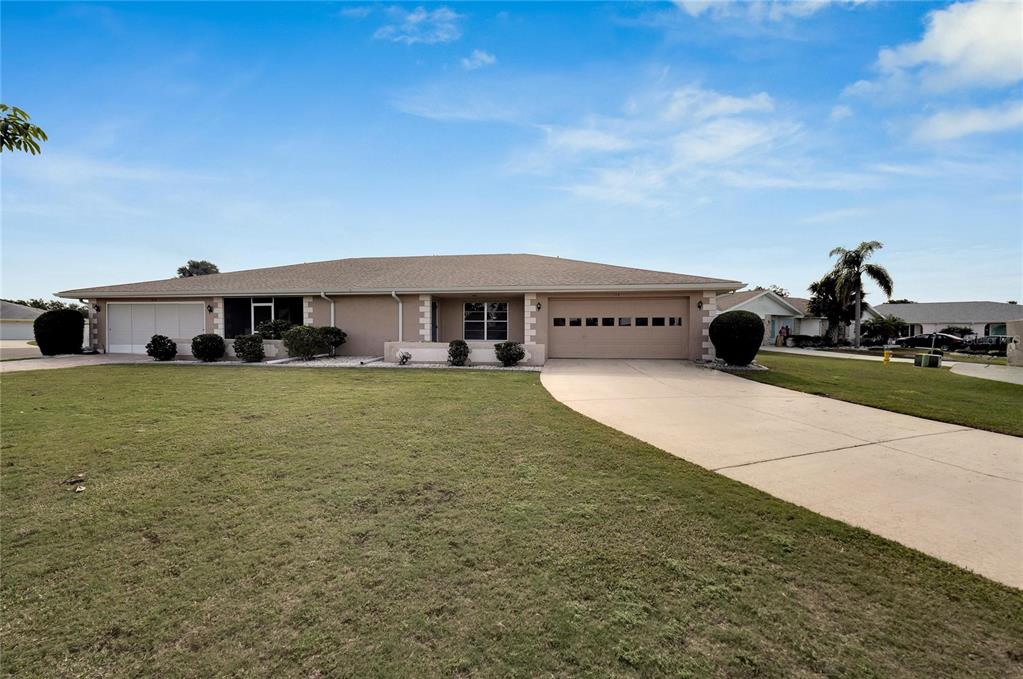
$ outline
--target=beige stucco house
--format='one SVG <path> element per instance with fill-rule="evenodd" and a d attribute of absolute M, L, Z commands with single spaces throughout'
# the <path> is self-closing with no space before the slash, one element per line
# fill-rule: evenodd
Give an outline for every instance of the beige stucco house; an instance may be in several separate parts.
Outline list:
<path fill-rule="evenodd" d="M 393 361 L 399 351 L 408 351 L 416 362 L 445 361 L 448 341 L 464 338 L 471 348 L 470 360 L 477 363 L 495 362 L 493 344 L 507 339 L 524 344 L 529 364 L 542 365 L 548 357 L 713 359 L 707 328 L 717 309 L 717 296 L 743 286 L 737 281 L 633 268 L 528 254 L 497 254 L 344 259 L 191 277 L 68 290 L 57 293 L 60 297 L 84 300 L 90 307 L 90 345 L 103 352 L 143 353 L 152 334 L 168 335 L 186 352 L 192 337 L 203 332 L 217 333 L 228 339 L 251 332 L 262 320 L 282 318 L 297 324 L 339 326 L 349 335 L 341 353 L 356 356 L 381 356 Z"/>

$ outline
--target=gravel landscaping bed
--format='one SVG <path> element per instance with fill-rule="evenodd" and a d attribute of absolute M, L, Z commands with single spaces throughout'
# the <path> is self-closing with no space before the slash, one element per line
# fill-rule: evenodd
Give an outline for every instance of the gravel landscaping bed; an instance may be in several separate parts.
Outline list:
<path fill-rule="evenodd" d="M 541 371 L 541 366 L 521 366 L 505 367 L 500 365 L 486 364 L 462 366 L 452 366 L 445 363 L 411 363 L 403 366 L 396 363 L 390 363 L 378 360 L 378 357 L 360 356 L 344 356 L 331 358 L 320 358 L 307 361 L 298 360 L 280 364 L 285 367 L 324 368 L 374 368 L 397 369 L 423 369 L 488 370 L 536 372 Z M 364 364 L 363 361 L 373 361 Z"/>

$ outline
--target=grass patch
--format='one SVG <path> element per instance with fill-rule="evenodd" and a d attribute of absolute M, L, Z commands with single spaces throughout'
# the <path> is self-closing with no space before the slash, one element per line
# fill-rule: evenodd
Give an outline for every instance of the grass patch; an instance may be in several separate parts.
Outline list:
<path fill-rule="evenodd" d="M 766 372 L 736 373 L 741 377 L 773 385 L 939 421 L 968 426 L 1023 437 L 1023 386 L 953 374 L 947 369 L 925 369 L 902 363 L 891 363 L 815 357 L 767 352 L 761 352 L 755 360 L 771 369 Z"/>
<path fill-rule="evenodd" d="M 1023 669 L 1023 593 L 784 502 L 692 465 L 576 414 L 550 399 L 533 373 L 112 366 L 9 374 L 2 377 L 2 637 L 4 674 L 34 676 L 567 676 L 1008 676 Z M 85 493 L 58 482 L 85 471 Z"/>

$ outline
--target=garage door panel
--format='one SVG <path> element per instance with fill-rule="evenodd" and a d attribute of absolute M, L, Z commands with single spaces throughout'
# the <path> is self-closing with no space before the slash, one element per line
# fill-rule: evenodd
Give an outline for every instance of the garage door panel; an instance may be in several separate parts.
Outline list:
<path fill-rule="evenodd" d="M 674 298 L 618 298 L 554 299 L 550 300 L 549 355 L 555 358 L 651 358 L 678 359 L 688 357 L 688 297 Z M 645 319 L 645 324 L 639 324 L 636 319 Z"/>
<path fill-rule="evenodd" d="M 110 303 L 107 308 L 107 351 L 113 353 L 131 353 L 142 354 L 146 352 L 145 346 L 155 334 L 164 335 L 177 342 L 179 354 L 189 354 L 191 338 L 205 331 L 204 305 L 198 303 Z"/>

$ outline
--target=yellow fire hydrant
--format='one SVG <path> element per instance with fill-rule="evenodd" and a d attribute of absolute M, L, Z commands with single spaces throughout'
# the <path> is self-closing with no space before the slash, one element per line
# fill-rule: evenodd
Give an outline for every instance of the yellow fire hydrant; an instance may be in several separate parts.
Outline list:
<path fill-rule="evenodd" d="M 890 363 L 891 355 L 892 357 L 892 352 L 889 350 L 884 350 L 883 353 L 883 362 L 886 364 Z"/>

